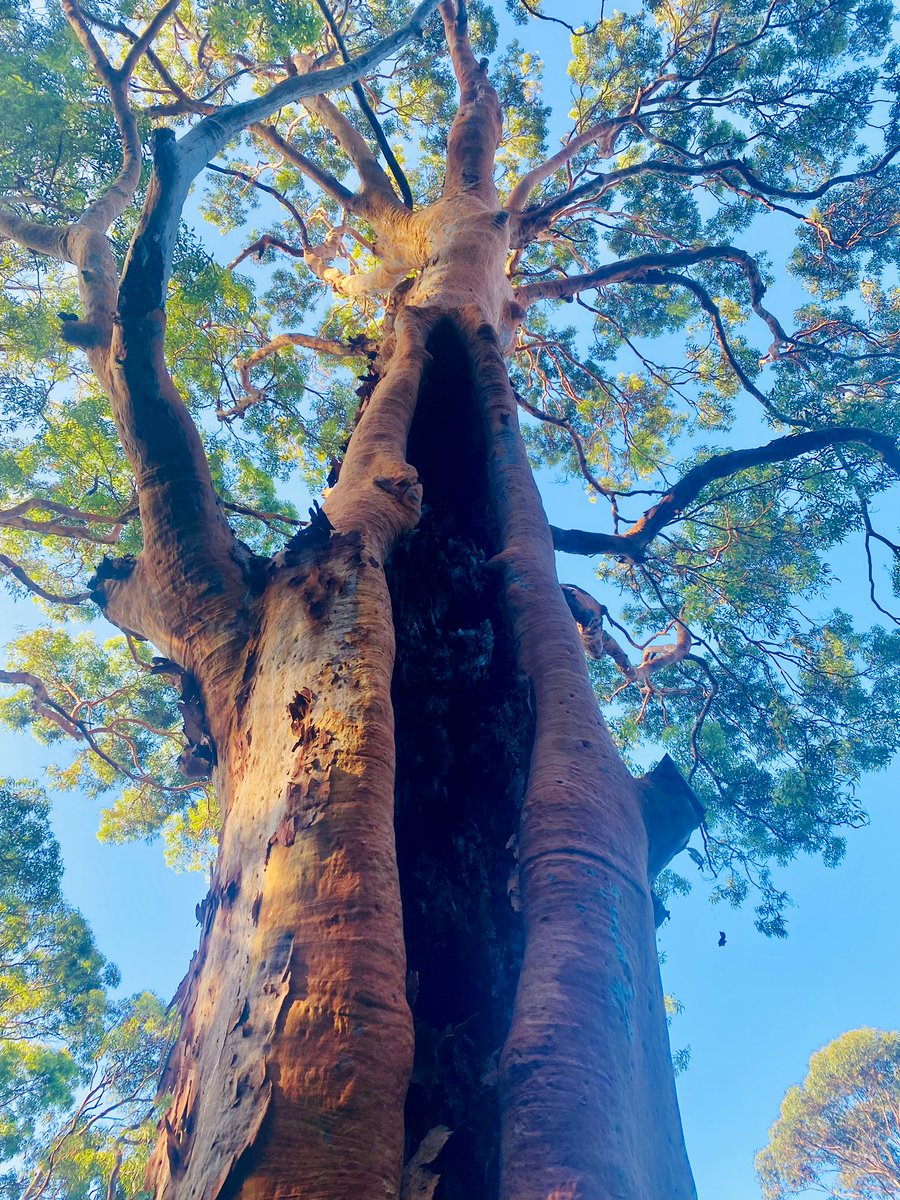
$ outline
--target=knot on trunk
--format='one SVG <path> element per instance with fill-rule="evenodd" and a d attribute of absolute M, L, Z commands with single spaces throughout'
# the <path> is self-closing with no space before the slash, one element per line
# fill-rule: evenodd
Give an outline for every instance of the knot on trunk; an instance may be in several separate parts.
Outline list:
<path fill-rule="evenodd" d="M 422 486 L 416 474 L 410 474 L 408 470 L 406 472 L 376 477 L 374 481 L 375 486 L 392 496 L 404 507 L 410 509 L 417 521 L 421 513 L 421 508 L 423 493 Z"/>

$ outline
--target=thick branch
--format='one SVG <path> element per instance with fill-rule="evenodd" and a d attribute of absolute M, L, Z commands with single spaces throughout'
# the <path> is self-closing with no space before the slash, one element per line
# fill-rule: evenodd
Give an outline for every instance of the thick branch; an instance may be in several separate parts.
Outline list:
<path fill-rule="evenodd" d="M 379 163 L 365 140 L 347 118 L 327 96 L 320 94 L 305 98 L 302 105 L 321 122 L 333 135 L 352 162 L 360 179 L 362 195 L 376 197 L 389 204 L 398 204 L 397 199 L 389 178 Z M 309 55 L 294 55 L 294 64 L 303 72 L 311 71 L 315 60 Z"/>
<path fill-rule="evenodd" d="M 298 150 L 271 125 L 260 122 L 250 126 L 251 131 L 279 152 L 285 159 L 314 182 L 324 192 L 350 212 L 358 213 L 359 207 L 357 197 L 334 176 Z"/>
<path fill-rule="evenodd" d="M 287 77 L 264 94 L 206 116 L 177 143 L 171 130 L 157 130 L 154 141 L 154 170 L 147 198 L 126 261 L 118 297 L 119 322 L 110 371 L 104 380 L 111 397 L 117 428 L 138 482 L 146 551 L 150 551 L 158 586 L 184 600 L 169 612 L 179 631 L 171 656 L 195 651 L 194 640 L 198 628 L 228 627 L 236 621 L 247 586 L 235 541 L 219 509 L 201 439 L 166 369 L 163 350 L 165 297 L 180 217 L 189 187 L 200 170 L 238 133 L 288 104 L 315 96 L 325 88 L 346 86 L 403 46 L 437 6 L 437 0 L 425 0 L 403 26 L 351 63 L 335 68 Z"/>
<path fill-rule="evenodd" d="M 814 189 L 806 190 L 780 188 L 766 183 L 741 159 L 730 158 L 710 162 L 686 163 L 652 158 L 599 175 L 538 207 L 525 212 L 519 224 L 520 245 L 525 245 L 560 213 L 577 203 L 587 199 L 626 179 L 645 173 L 667 174 L 683 177 L 738 175 L 756 196 L 811 201 L 818 199 L 835 187 L 875 176 L 900 152 L 900 146 L 893 146 L 881 157 L 874 166 L 865 170 L 833 176 Z"/>
<path fill-rule="evenodd" d="M 123 67 L 119 69 L 114 68 L 104 54 L 76 0 L 63 0 L 62 6 L 67 19 L 87 52 L 94 72 L 107 89 L 114 115 L 122 137 L 122 164 L 118 175 L 104 194 L 89 206 L 76 224 L 103 232 L 120 216 L 131 201 L 140 179 L 141 167 L 141 144 L 137 124 L 128 99 L 128 86 L 132 70 L 151 39 L 147 35 L 151 28 L 153 37 L 162 23 L 177 6 L 172 0 L 162 9 L 162 20 L 157 24 L 155 19 L 131 49 Z M 141 46 L 140 54 L 132 57 L 137 45 Z"/>
<path fill-rule="evenodd" d="M 446 0 L 441 5 L 441 14 L 454 72 L 460 88 L 460 103 L 449 133 L 444 191 L 445 196 L 463 192 L 479 194 L 491 203 L 498 201 L 493 179 L 494 162 L 502 131 L 502 113 L 497 95 L 487 78 L 487 60 L 476 61 L 469 39 L 466 0 Z"/>
<path fill-rule="evenodd" d="M 645 513 L 625 534 L 617 535 L 553 528 L 554 547 L 560 551 L 585 555 L 612 554 L 635 561 L 641 561 L 648 546 L 664 527 L 680 517 L 685 510 L 711 482 L 755 467 L 793 460 L 805 454 L 839 445 L 856 444 L 866 446 L 876 452 L 890 468 L 900 476 L 900 449 L 894 439 L 872 430 L 849 427 L 827 427 L 776 439 L 762 446 L 715 455 L 692 469 L 662 496 L 656 505 Z"/>

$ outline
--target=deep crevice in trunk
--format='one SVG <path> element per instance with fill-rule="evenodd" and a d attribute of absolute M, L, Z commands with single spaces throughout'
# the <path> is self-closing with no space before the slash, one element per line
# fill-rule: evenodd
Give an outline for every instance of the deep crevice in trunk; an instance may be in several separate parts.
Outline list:
<path fill-rule="evenodd" d="M 498 549 L 490 522 L 482 431 L 471 392 L 466 351 L 448 324 L 437 329 L 429 347 L 435 359 L 419 399 L 407 455 L 424 484 L 424 510 L 418 529 L 393 553 L 388 570 L 398 642 L 393 691 L 397 747 L 396 831 L 409 974 L 408 993 L 415 1020 L 416 1060 L 406 1106 L 406 1157 L 410 1159 L 430 1129 L 442 1124 L 454 1131 L 432 1168 L 441 1176 L 435 1200 L 488 1200 L 498 1194 L 500 1138 L 495 1066 L 508 1029 L 522 953 L 522 928 L 517 909 L 515 836 L 532 738 L 532 722 L 526 689 L 517 671 L 496 573 L 485 564 Z"/>

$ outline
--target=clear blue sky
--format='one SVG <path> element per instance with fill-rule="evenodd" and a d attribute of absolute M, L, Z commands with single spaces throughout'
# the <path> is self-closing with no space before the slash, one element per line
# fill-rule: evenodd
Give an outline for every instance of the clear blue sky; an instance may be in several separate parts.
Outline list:
<path fill-rule="evenodd" d="M 667 956 L 663 983 L 686 1007 L 672 1028 L 673 1045 L 692 1047 L 692 1065 L 679 1081 L 682 1115 L 701 1200 L 760 1200 L 752 1164 L 787 1086 L 801 1079 L 810 1053 L 842 1032 L 864 1024 L 900 1028 L 900 966 L 896 930 L 900 893 L 897 853 L 900 846 L 900 768 L 867 782 L 861 794 L 872 816 L 871 828 L 850 833 L 846 861 L 832 871 L 815 861 L 803 859 L 781 872 L 779 880 L 797 901 L 790 915 L 790 937 L 784 942 L 767 941 L 752 928 L 752 913 L 710 908 L 701 884 L 691 897 L 671 903 L 673 916 L 659 939 Z M 66 794 L 54 806 L 54 822 L 66 862 L 65 891 L 91 922 L 100 948 L 121 968 L 125 992 L 148 988 L 170 997 L 183 975 L 199 936 L 193 912 L 207 885 L 199 876 L 175 876 L 165 867 L 159 845 L 103 846 L 96 841 L 97 813 L 83 798 Z M 567 34 L 544 24 L 530 38 L 547 60 L 546 85 L 563 119 L 568 106 L 560 89 L 567 59 Z M 47 758 L 33 743 L 0 730 L 0 775 L 38 776 Z M 586 504 L 578 488 L 543 487 L 549 515 L 558 524 L 581 524 L 600 514 Z M 591 588 L 592 572 L 589 561 L 569 559 L 561 569 L 563 579 Z M 0 629 L 9 632 L 29 615 L 0 594 Z M 594 7 L 556 3 L 546 9 L 570 20 Z M 850 581 L 862 579 L 863 561 L 849 556 L 838 565 Z M 719 929 L 727 931 L 727 946 L 717 947 Z"/>

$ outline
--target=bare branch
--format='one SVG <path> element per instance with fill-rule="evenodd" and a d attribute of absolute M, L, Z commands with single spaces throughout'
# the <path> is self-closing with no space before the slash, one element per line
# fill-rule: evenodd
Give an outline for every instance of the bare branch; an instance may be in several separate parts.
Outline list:
<path fill-rule="evenodd" d="M 308 240 L 304 246 L 298 248 L 278 237 L 270 234 L 265 234 L 243 250 L 227 265 L 227 269 L 232 270 L 246 259 L 253 256 L 260 260 L 266 250 L 274 247 L 295 258 L 304 258 L 305 252 L 309 245 Z"/>
<path fill-rule="evenodd" d="M 49 721 L 75 740 L 83 740 L 94 754 L 118 773 L 135 782 L 153 787 L 165 792 L 181 792 L 195 789 L 199 784 L 175 785 L 161 784 L 143 772 L 136 762 L 137 770 L 132 770 L 110 756 L 98 743 L 96 735 L 116 731 L 104 727 L 93 729 L 84 721 L 70 713 L 51 696 L 45 684 L 40 678 L 29 672 L 0 670 L 0 684 L 27 687 L 32 693 L 31 708 L 37 716 Z M 119 733 L 118 738 L 130 745 L 130 739 Z"/>
<path fill-rule="evenodd" d="M 337 357 L 362 356 L 373 356 L 377 348 L 375 344 L 362 337 L 347 342 L 296 332 L 279 334 L 243 360 L 235 360 L 235 366 L 239 371 L 246 395 L 230 408 L 217 408 L 216 415 L 220 421 L 230 420 L 241 415 L 254 405 L 266 399 L 265 390 L 255 386 L 250 379 L 250 371 L 261 362 L 288 346 L 299 346 L 317 353 Z"/>
<path fill-rule="evenodd" d="M 598 173 L 588 181 L 545 203 L 524 213 L 519 223 L 519 245 L 525 245 L 563 211 L 629 178 L 646 173 L 665 174 L 689 178 L 715 176 L 727 180 L 728 174 L 737 175 L 749 188 L 752 197 L 812 201 L 820 198 L 835 187 L 875 176 L 900 153 L 900 145 L 889 148 L 871 168 L 832 176 L 815 188 L 807 190 L 782 188 L 766 183 L 741 159 L 731 158 L 707 162 L 683 163 L 653 157 L 606 173 Z"/>
<path fill-rule="evenodd" d="M 582 438 L 574 428 L 568 418 L 556 416 L 532 405 L 516 391 L 515 395 L 518 404 L 531 415 L 544 422 L 549 423 L 564 430 L 568 435 L 575 451 L 582 474 L 589 486 L 599 494 L 607 498 L 613 498 L 614 492 L 600 483 L 590 467 Z"/>
<path fill-rule="evenodd" d="M 597 661 L 605 655 L 611 657 L 619 670 L 630 683 L 646 683 L 650 675 L 668 666 L 677 664 L 689 654 L 693 643 L 690 633 L 683 621 L 676 619 L 661 633 L 666 633 L 674 626 L 676 630 L 676 643 L 657 644 L 658 634 L 644 645 L 641 662 L 636 665 L 631 662 L 627 654 L 615 639 L 602 628 L 602 621 L 608 616 L 607 609 L 581 588 L 574 585 L 562 585 L 562 591 L 578 627 L 585 653 Z"/>
<path fill-rule="evenodd" d="M 0 670 L 0 684 L 28 687 L 32 694 L 31 707 L 35 714 L 55 724 L 68 735 L 79 741 L 83 736 L 80 722 L 72 720 L 62 707 L 55 702 L 41 679 L 29 672 Z"/>
<path fill-rule="evenodd" d="M 620 282 L 636 282 L 645 280 L 648 272 L 694 265 L 711 261 L 728 261 L 740 267 L 748 281 L 751 307 L 768 325 L 775 339 L 769 351 L 769 357 L 774 361 L 781 346 L 790 345 L 790 339 L 776 318 L 762 306 L 761 300 L 767 290 L 755 259 L 745 251 L 730 245 L 700 247 L 659 254 L 650 253 L 607 264 L 589 273 L 525 285 L 515 290 L 516 301 L 525 308 L 539 300 L 552 299 L 569 299 L 584 291 Z"/>
<path fill-rule="evenodd" d="M 569 24 L 559 18 L 543 14 L 526 0 L 518 0 L 519 4 L 535 18 L 564 27 L 571 35 L 576 37 L 585 36 L 595 31 L 603 19 L 603 6 L 601 3 L 601 21 L 589 26 L 576 27 Z"/>

